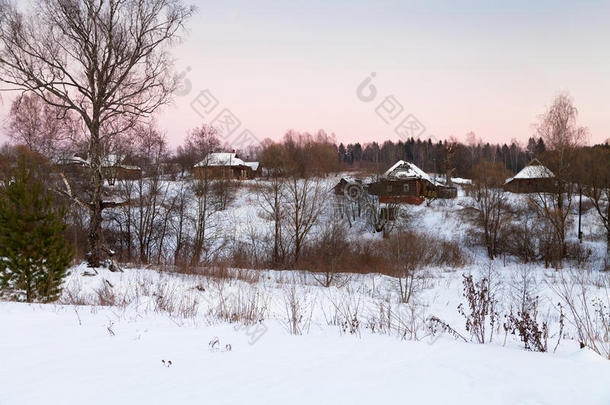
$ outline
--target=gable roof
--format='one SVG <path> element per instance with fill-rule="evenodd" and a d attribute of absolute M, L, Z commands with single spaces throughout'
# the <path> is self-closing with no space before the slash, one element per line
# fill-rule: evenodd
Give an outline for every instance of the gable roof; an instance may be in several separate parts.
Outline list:
<path fill-rule="evenodd" d="M 412 163 L 400 160 L 397 162 L 385 172 L 383 176 L 390 178 L 402 179 L 417 178 L 426 180 L 433 184 L 436 184 L 436 182 L 432 180 L 428 174 Z"/>
<path fill-rule="evenodd" d="M 555 176 L 550 170 L 543 165 L 536 159 L 534 159 L 525 167 L 520 171 L 513 177 L 506 180 L 505 183 L 509 182 L 516 179 L 543 179 L 554 178 Z"/>

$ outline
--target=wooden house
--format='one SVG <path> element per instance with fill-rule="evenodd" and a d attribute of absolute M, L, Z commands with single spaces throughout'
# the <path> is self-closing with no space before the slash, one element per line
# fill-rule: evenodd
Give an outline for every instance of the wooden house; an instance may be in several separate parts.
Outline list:
<path fill-rule="evenodd" d="M 227 179 L 246 180 L 254 177 L 258 171 L 259 167 L 258 162 L 246 162 L 241 159 L 233 152 L 229 153 L 223 152 L 221 153 L 210 153 L 200 162 L 193 167 L 193 173 L 196 178 L 219 179 Z"/>
<path fill-rule="evenodd" d="M 403 203 L 420 205 L 425 199 L 442 198 L 455 198 L 458 190 L 454 187 L 447 187 L 435 181 L 426 173 L 412 163 L 400 160 L 389 169 L 387 170 L 379 181 L 372 183 L 368 186 L 368 193 L 379 196 L 379 203 Z"/>
<path fill-rule="evenodd" d="M 355 179 L 351 177 L 343 177 L 333 188 L 335 195 L 340 196 L 345 196 L 351 199 L 355 200 L 362 196 L 363 192 L 367 186 L 359 179 Z"/>
<path fill-rule="evenodd" d="M 518 173 L 513 177 L 506 180 L 504 186 L 504 190 L 515 193 L 526 193 L 549 192 L 553 192 L 556 187 L 555 175 L 538 160 L 534 159 Z"/>

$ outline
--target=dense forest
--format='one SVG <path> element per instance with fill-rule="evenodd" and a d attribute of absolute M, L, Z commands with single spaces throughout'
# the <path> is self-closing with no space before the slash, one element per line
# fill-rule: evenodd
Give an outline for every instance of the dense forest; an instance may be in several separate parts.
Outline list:
<path fill-rule="evenodd" d="M 542 138 L 530 138 L 525 148 L 513 141 L 510 145 L 504 144 L 492 144 L 488 142 L 477 141 L 473 134 L 468 134 L 468 144 L 461 143 L 455 140 L 432 142 L 432 140 L 410 139 L 405 142 L 401 141 L 395 142 L 388 140 L 381 144 L 374 142 L 362 145 L 358 143 L 344 145 L 342 142 L 338 147 L 339 162 L 347 168 L 374 168 L 378 166 L 382 168 L 390 166 L 398 160 L 404 160 L 412 162 L 427 172 L 434 173 L 445 173 L 448 159 L 450 159 L 452 167 L 455 168 L 454 176 L 463 177 L 468 177 L 472 168 L 476 166 L 482 159 L 493 162 L 502 162 L 511 172 L 518 172 L 532 159 L 545 151 L 545 145 Z"/>

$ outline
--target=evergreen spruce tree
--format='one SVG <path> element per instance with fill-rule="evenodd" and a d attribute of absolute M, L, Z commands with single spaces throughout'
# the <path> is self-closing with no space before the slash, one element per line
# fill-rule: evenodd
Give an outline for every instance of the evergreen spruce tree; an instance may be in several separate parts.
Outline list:
<path fill-rule="evenodd" d="M 73 255 L 73 250 L 64 237 L 66 226 L 62 220 L 65 214 L 65 208 L 57 206 L 54 196 L 48 190 L 42 178 L 42 172 L 23 155 L 18 158 L 17 168 L 0 183 L 0 294 L 11 299 L 30 302 L 38 301 L 47 302 L 57 299 L 60 295 L 62 281 L 67 274 L 67 270 Z"/>

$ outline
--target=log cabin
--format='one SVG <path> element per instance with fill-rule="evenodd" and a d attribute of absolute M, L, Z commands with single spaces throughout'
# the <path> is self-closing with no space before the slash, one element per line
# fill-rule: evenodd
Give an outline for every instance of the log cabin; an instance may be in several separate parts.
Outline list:
<path fill-rule="evenodd" d="M 506 180 L 504 186 L 504 190 L 515 193 L 528 193 L 549 192 L 553 192 L 556 186 L 555 175 L 539 161 L 534 158 L 531 162 L 514 176 Z"/>
<path fill-rule="evenodd" d="M 210 153 L 201 161 L 193 167 L 193 174 L 195 178 L 204 179 L 226 179 L 245 180 L 253 178 L 258 172 L 259 166 L 258 162 L 246 162 L 239 158 L 235 152 L 228 153 L 226 152 Z"/>

